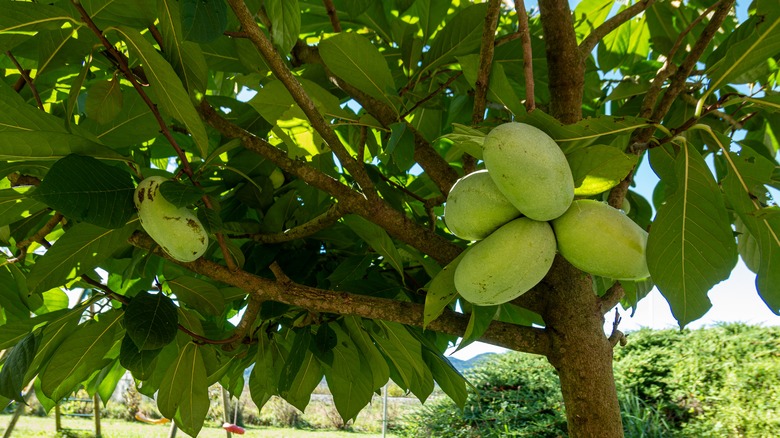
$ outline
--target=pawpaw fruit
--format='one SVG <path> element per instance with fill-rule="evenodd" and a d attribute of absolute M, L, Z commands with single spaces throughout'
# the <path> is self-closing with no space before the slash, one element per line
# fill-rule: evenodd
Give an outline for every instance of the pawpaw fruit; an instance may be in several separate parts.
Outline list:
<path fill-rule="evenodd" d="M 501 192 L 490 177 L 487 170 L 481 170 L 467 175 L 457 181 L 450 190 L 444 210 L 444 220 L 451 233 L 465 240 L 481 240 L 506 223 L 520 216 L 520 212 L 515 207 Z"/>
<path fill-rule="evenodd" d="M 621 280 L 634 280 L 646 278 L 649 274 L 646 258 L 646 248 L 648 233 L 622 212 L 604 203 L 594 200 L 576 200 L 563 215 L 552 221 L 552 225 L 558 244 L 558 250 L 563 257 L 580 270 L 604 277 Z"/>
<path fill-rule="evenodd" d="M 160 176 L 151 176 L 140 182 L 135 191 L 134 201 L 142 227 L 157 244 L 172 258 L 181 262 L 190 262 L 196 260 L 204 254 L 208 246 L 208 235 L 202 224 L 190 210 L 178 207 L 166 200 L 159 192 L 159 186 L 168 179 Z"/>
<path fill-rule="evenodd" d="M 488 170 L 497 187 L 522 214 L 537 221 L 548 221 L 556 218 L 567 210 L 574 198 L 574 183 L 572 173 L 564 154 L 554 140 L 541 130 L 526 124 L 513 122 L 500 125 L 489 132 L 483 143 L 483 159 Z"/>
<path fill-rule="evenodd" d="M 555 237 L 549 223 L 536 221 L 528 218 L 517 218 L 502 226 L 483 240 L 475 243 L 463 257 L 455 270 L 454 279 L 456 289 L 463 298 L 476 305 L 494 305 L 508 302 L 528 291 L 541 281 L 551 268 L 556 251 Z"/>

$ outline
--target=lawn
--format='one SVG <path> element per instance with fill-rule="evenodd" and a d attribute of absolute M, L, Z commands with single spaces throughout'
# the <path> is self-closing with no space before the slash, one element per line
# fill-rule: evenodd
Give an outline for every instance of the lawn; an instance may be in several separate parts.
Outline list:
<path fill-rule="evenodd" d="M 102 419 L 101 424 L 103 438 L 168 438 L 169 425 L 150 425 L 138 422 L 130 422 L 113 419 Z M 381 434 L 370 434 L 330 431 L 314 431 L 265 427 L 247 427 L 247 432 L 244 436 L 255 438 L 359 438 L 381 437 Z M 13 431 L 12 437 L 31 438 L 53 437 L 58 436 L 55 430 L 54 415 L 46 417 L 22 416 Z M 84 438 L 94 436 L 94 423 L 92 419 L 87 419 L 68 417 L 63 417 L 62 426 L 70 432 L 59 436 Z M 204 427 L 198 437 L 203 438 L 222 438 L 227 436 L 223 429 L 215 427 Z M 0 433 L 3 433 L 11 418 L 11 415 L 0 415 Z M 176 437 L 187 437 L 186 433 L 179 432 Z M 240 436 L 233 434 L 236 438 Z"/>

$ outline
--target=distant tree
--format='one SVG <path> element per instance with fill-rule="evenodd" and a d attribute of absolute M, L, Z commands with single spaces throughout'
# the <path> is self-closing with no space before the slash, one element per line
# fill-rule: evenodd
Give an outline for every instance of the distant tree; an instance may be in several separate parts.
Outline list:
<path fill-rule="evenodd" d="M 735 0 L 631 1 L 614 9 L 613 0 L 585 0 L 571 10 L 567 0 L 543 0 L 528 14 L 523 3 L 416 0 L 180 0 L 86 0 L 35 2 L 1 0 L 0 5 L 0 233 L 5 259 L 0 269 L 0 349 L 6 349 L 0 374 L 0 395 L 17 400 L 32 381 L 38 398 L 49 407 L 82 385 L 106 398 L 126 368 L 132 371 L 141 394 L 157 394 L 158 409 L 192 436 L 199 432 L 208 407 L 207 386 L 219 382 L 235 394 L 244 388 L 243 370 L 255 363 L 248 385 L 259 407 L 276 393 L 301 410 L 324 375 L 343 419 L 354 418 L 389 378 L 424 401 L 436 383 L 460 405 L 466 398 L 465 382 L 441 355 L 460 336 L 462 345 L 478 340 L 546 357 L 559 374 L 570 436 L 610 437 L 623 435 L 612 369 L 613 347 L 623 338 L 617 327 L 609 337 L 603 332 L 604 316 L 619 303 L 632 308 L 656 284 L 682 327 L 709 309 L 708 289 L 729 275 L 739 255 L 757 275 L 757 290 L 773 312 L 780 312 L 780 216 L 766 189 L 778 185 L 780 13 L 775 0 L 754 0 L 745 21 L 735 18 Z M 451 278 L 458 257 L 469 243 L 451 236 L 441 218 L 449 190 L 459 177 L 480 168 L 482 138 L 492 127 L 513 120 L 539 127 L 559 144 L 572 168 L 578 197 L 606 200 L 650 232 L 646 255 L 652 281 L 616 281 L 583 273 L 558 255 L 543 282 L 513 301 L 499 306 L 477 307 L 458 297 Z M 132 199 L 137 182 L 154 174 L 174 178 L 159 190 L 176 208 L 192 207 L 210 236 L 206 254 L 191 262 L 176 261 L 140 227 Z M 650 201 L 631 189 L 633 171 L 646 156 L 660 180 Z M 85 291 L 71 306 L 64 290 Z M 174 234 L 165 245 L 181 245 L 184 234 Z"/>

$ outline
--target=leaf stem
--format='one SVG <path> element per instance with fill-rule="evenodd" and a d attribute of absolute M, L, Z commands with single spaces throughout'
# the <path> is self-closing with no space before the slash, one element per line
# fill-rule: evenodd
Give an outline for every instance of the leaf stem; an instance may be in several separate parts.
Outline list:
<path fill-rule="evenodd" d="M 36 87 L 35 86 L 32 79 L 29 75 L 29 71 L 22 68 L 22 67 L 9 49 L 6 54 L 18 70 L 23 80 L 29 87 L 37 104 L 39 109 L 45 111 L 44 107 Z M 21 91 L 21 86 L 17 91 L 17 92 Z"/>

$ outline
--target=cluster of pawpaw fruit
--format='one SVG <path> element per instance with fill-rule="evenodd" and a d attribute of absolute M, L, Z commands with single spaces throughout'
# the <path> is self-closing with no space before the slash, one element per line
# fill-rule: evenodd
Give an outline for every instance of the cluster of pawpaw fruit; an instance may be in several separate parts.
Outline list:
<path fill-rule="evenodd" d="M 449 193 L 444 212 L 445 223 L 452 234 L 465 240 L 476 241 L 460 261 L 455 271 L 455 287 L 462 297 L 475 305 L 493 305 L 508 302 L 528 291 L 541 281 L 550 269 L 557 251 L 577 269 L 596 275 L 621 280 L 643 279 L 649 276 L 645 254 L 648 233 L 620 211 L 600 201 L 586 199 L 574 200 L 574 185 L 572 173 L 564 154 L 554 140 L 541 130 L 526 124 L 511 122 L 496 127 L 486 136 L 483 146 L 483 158 L 486 169 L 472 173 L 458 180 Z"/>

